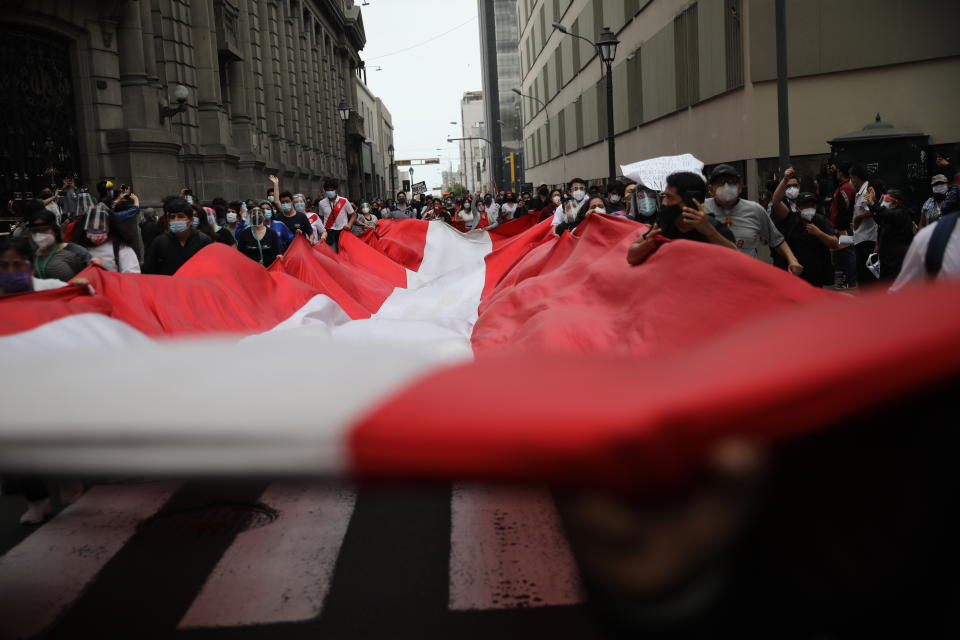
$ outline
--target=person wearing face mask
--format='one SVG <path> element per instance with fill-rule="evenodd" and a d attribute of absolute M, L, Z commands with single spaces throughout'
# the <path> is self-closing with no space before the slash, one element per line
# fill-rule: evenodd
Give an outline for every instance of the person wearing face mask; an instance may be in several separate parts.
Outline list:
<path fill-rule="evenodd" d="M 329 180 L 324 183 L 324 197 L 318 201 L 318 210 L 328 234 L 327 241 L 334 251 L 338 251 L 340 234 L 344 228 L 350 229 L 356 222 L 357 214 L 350 202 L 344 197 L 337 195 L 337 181 Z"/>
<path fill-rule="evenodd" d="M 311 209 L 311 205 L 303 194 L 298 193 L 293 196 L 294 209 L 297 213 L 301 213 L 306 216 L 311 226 L 312 233 L 310 239 L 312 244 L 318 241 L 325 241 L 327 237 L 327 233 L 319 214 L 314 210 Z"/>
<path fill-rule="evenodd" d="M 520 214 L 519 212 L 516 196 L 513 192 L 509 192 L 505 194 L 503 203 L 500 207 L 500 221 L 505 222 L 517 218 L 526 213 L 525 209 Z"/>
<path fill-rule="evenodd" d="M 647 230 L 641 232 L 628 250 L 627 263 L 634 265 L 642 263 L 661 244 L 655 237 L 660 236 L 673 240 L 686 240 L 714 244 L 736 251 L 734 237 L 728 226 L 706 211 L 704 204 L 699 201 L 705 192 L 706 186 L 701 176 L 691 172 L 678 172 L 668 176 L 661 198 L 662 206 L 654 206 L 652 215 L 647 216 L 641 215 L 638 219 L 648 225 Z M 638 200 L 644 210 L 649 209 L 652 191 L 638 187 Z"/>
<path fill-rule="evenodd" d="M 199 231 L 207 235 L 216 242 L 230 246 L 236 246 L 236 237 L 228 228 L 219 226 L 218 217 L 214 208 L 210 207 L 203 207 L 199 214 L 200 223 Z"/>
<path fill-rule="evenodd" d="M 305 213 L 295 210 L 293 194 L 288 191 L 284 191 L 279 194 L 281 215 L 279 217 L 279 221 L 286 225 L 293 235 L 301 234 L 313 243 L 314 239 L 314 235 L 313 228 Z"/>
<path fill-rule="evenodd" d="M 649 224 L 654 221 L 659 209 L 659 198 L 657 192 L 642 186 L 630 185 L 628 188 L 629 195 L 628 206 L 631 212 L 630 218 L 642 223 Z"/>
<path fill-rule="evenodd" d="M 556 226 L 555 230 L 557 235 L 561 235 L 565 231 L 573 231 L 581 224 L 592 214 L 604 214 L 608 213 L 608 205 L 602 197 L 598 196 L 592 196 L 586 199 L 583 204 L 579 209 L 575 218 L 572 222 L 564 222 Z"/>
<path fill-rule="evenodd" d="M 173 198 L 165 204 L 164 209 L 168 225 L 167 231 L 154 239 L 147 251 L 146 258 L 143 267 L 143 273 L 171 276 L 193 256 L 205 247 L 213 242 L 208 236 L 195 230 L 193 222 L 194 218 L 194 207 L 182 198 Z"/>
<path fill-rule="evenodd" d="M 101 204 L 94 210 L 80 218 L 77 227 L 82 231 L 75 234 L 75 243 L 87 250 L 99 266 L 109 271 L 127 273 L 141 273 L 140 263 L 134 250 L 130 245 L 131 241 L 126 228 L 115 224 L 116 219 L 105 205 Z"/>
<path fill-rule="evenodd" d="M 793 167 L 789 167 L 784 173 L 783 178 L 773 192 L 770 205 L 771 206 L 770 213 L 775 221 L 785 219 L 789 213 L 798 211 L 796 200 L 799 195 L 800 191 L 799 185 L 800 181 Z"/>
<path fill-rule="evenodd" d="M 607 196 L 606 200 L 609 205 L 609 209 L 608 213 L 626 218 L 626 204 L 623 200 L 625 189 L 623 183 L 619 181 L 612 181 L 607 186 Z"/>
<path fill-rule="evenodd" d="M 791 201 L 789 208 L 785 215 L 778 215 L 775 207 L 774 223 L 789 244 L 797 259 L 804 267 L 801 277 L 815 287 L 822 287 L 834 284 L 834 270 L 830 251 L 839 248 L 838 235 L 826 216 L 819 212 L 818 207 L 820 200 L 816 194 L 810 192 L 801 193 Z M 774 254 L 774 265 L 782 269 L 787 269 L 787 263 L 781 255 Z M 786 207 L 781 201 L 780 208 Z"/>
<path fill-rule="evenodd" d="M 230 203 L 227 207 L 225 218 L 225 228 L 236 237 L 247 225 L 241 217 L 240 211 L 244 208 L 244 203 L 237 201 Z"/>
<path fill-rule="evenodd" d="M 381 214 L 383 219 L 407 219 L 417 217 L 417 210 L 408 204 L 405 191 L 396 193 L 396 203 L 389 203 L 389 205 Z"/>
<path fill-rule="evenodd" d="M 931 189 L 932 193 L 931 197 L 926 200 L 921 209 L 920 228 L 924 227 L 937 221 L 942 216 L 941 206 L 944 201 L 949 190 L 949 184 L 946 176 L 942 174 L 937 174 L 931 180 Z"/>
<path fill-rule="evenodd" d="M 742 180 L 738 172 L 731 165 L 721 164 L 714 168 L 710 176 L 709 191 L 711 195 L 704 204 L 706 213 L 712 214 L 722 223 L 727 225 L 735 238 L 735 244 L 740 251 L 755 258 L 759 258 L 758 245 L 763 242 L 770 246 L 773 251 L 783 256 L 786 261 L 788 270 L 795 275 L 802 275 L 803 267 L 795 257 L 789 245 L 774 225 L 770 215 L 757 203 L 741 198 Z"/>
<path fill-rule="evenodd" d="M 546 184 L 542 184 L 537 187 L 536 197 L 530 200 L 526 205 L 527 209 L 532 213 L 539 215 L 542 212 L 550 207 L 550 191 Z"/>
<path fill-rule="evenodd" d="M 94 291 L 86 279 L 74 278 L 68 282 L 54 278 L 38 278 L 35 274 L 34 250 L 29 238 L 0 237 L 0 297 L 22 293 L 36 292 L 62 288 L 68 286 L 76 286 L 81 288 L 86 294 L 93 295 Z"/>
<path fill-rule="evenodd" d="M 265 267 L 269 267 L 282 253 L 282 242 L 276 231 L 268 226 L 269 222 L 266 218 L 262 209 L 255 206 L 250 212 L 250 220 L 251 224 L 239 233 L 237 246 L 239 251 L 246 256 Z"/>
<path fill-rule="evenodd" d="M 474 211 L 475 201 L 468 196 L 468 197 L 464 199 L 460 207 L 456 213 L 456 219 L 466 223 L 471 223 L 474 218 Z"/>
<path fill-rule="evenodd" d="M 906 194 L 898 189 L 889 189 L 877 202 L 872 191 L 867 197 L 872 216 L 878 227 L 877 251 L 879 259 L 879 281 L 888 282 L 895 280 L 899 274 L 906 255 L 914 236 L 912 218 L 909 210 L 906 206 Z"/>
<path fill-rule="evenodd" d="M 279 221 L 279 216 L 269 201 L 264 200 L 250 209 L 251 212 L 255 208 L 259 207 L 264 215 L 266 226 L 274 230 L 278 235 L 280 239 L 281 249 L 281 253 L 285 252 L 292 242 L 295 236 L 286 225 Z"/>
<path fill-rule="evenodd" d="M 555 227 L 564 223 L 571 223 L 575 220 L 580 209 L 583 205 L 587 195 L 587 188 L 586 181 L 580 178 L 575 178 L 568 183 L 568 192 L 570 199 L 566 204 L 555 209 L 552 224 Z"/>
<path fill-rule="evenodd" d="M 368 202 L 362 202 L 360 208 L 360 213 L 357 217 L 357 223 L 350 230 L 359 237 L 368 230 L 376 228 L 378 220 Z"/>
<path fill-rule="evenodd" d="M 45 209 L 41 209 L 30 216 L 27 231 L 36 248 L 34 259 L 35 277 L 42 279 L 58 279 L 66 282 L 72 279 L 91 263 L 92 257 L 89 252 L 76 244 L 63 242 L 60 229 L 53 214 Z"/>

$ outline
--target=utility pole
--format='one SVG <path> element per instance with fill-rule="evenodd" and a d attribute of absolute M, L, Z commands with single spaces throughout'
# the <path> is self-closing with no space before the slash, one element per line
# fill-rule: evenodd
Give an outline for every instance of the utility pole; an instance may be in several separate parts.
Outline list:
<path fill-rule="evenodd" d="M 786 0 L 776 0 L 776 39 L 777 73 L 778 115 L 779 139 L 779 176 L 790 166 L 790 143 L 789 120 L 788 86 L 787 44 L 786 21 Z"/>

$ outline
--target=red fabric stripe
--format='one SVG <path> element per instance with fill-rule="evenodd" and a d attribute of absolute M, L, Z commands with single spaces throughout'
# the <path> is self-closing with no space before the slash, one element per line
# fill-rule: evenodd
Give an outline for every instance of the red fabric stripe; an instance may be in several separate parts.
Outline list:
<path fill-rule="evenodd" d="M 641 266 L 631 267 L 625 260 L 627 248 L 644 226 L 624 218 L 590 216 L 577 230 L 576 236 L 566 233 L 559 239 L 546 238 L 519 259 L 492 290 L 485 292 L 472 338 L 475 353 L 482 355 L 501 346 L 516 350 L 629 353 L 646 356 L 709 339 L 749 319 L 800 303 L 808 303 L 837 295 L 811 286 L 798 278 L 736 252 L 711 245 L 686 241 L 668 242 Z M 502 267 L 496 253 L 489 259 L 494 266 Z"/>
<path fill-rule="evenodd" d="M 379 221 L 375 229 L 365 232 L 361 239 L 382 254 L 404 267 L 413 271 L 418 271 L 423 260 L 428 226 L 427 222 L 415 219 Z"/>
<path fill-rule="evenodd" d="M 291 315 L 320 291 L 282 273 L 270 273 L 234 249 L 221 244 L 213 244 L 203 249 L 172 277 L 120 274 L 93 267 L 86 269 L 79 277 L 88 278 L 98 295 L 91 298 L 74 288 L 0 299 L 0 334 L 11 334 L 33 328 L 58 317 L 85 311 L 99 312 L 126 323 L 147 335 L 177 336 L 210 333 L 258 333 L 271 329 Z"/>
<path fill-rule="evenodd" d="M 335 301 L 351 319 L 368 318 L 377 311 L 395 287 L 380 277 L 353 267 L 342 264 L 326 243 L 319 243 L 312 248 L 307 240 L 299 235 L 287 250 L 277 270 L 309 285 L 316 290 L 327 295 Z M 342 238 L 353 235 L 348 233 L 342 234 Z"/>
<path fill-rule="evenodd" d="M 659 325 L 648 328 L 631 316 L 637 309 L 622 298 L 612 298 L 592 316 L 620 316 L 625 347 L 637 347 L 628 334 L 654 331 L 653 337 L 671 341 L 672 350 L 650 359 L 642 349 L 620 356 L 524 352 L 503 352 L 417 380 L 365 419 L 352 434 L 353 467 L 359 475 L 428 478 L 469 478 L 481 480 L 530 480 L 658 491 L 687 482 L 717 442 L 736 435 L 767 443 L 833 425 L 861 413 L 908 397 L 915 391 L 960 375 L 960 283 L 924 287 L 893 297 L 880 291 L 857 300 L 834 295 L 812 297 L 804 307 L 789 303 L 778 313 L 765 312 L 766 302 L 755 298 L 736 325 L 704 331 L 703 324 L 714 325 L 714 310 L 727 313 L 744 299 L 696 303 L 709 288 L 698 286 L 681 305 L 698 316 L 700 330 L 674 331 L 666 325 L 676 314 L 657 315 Z M 663 264 L 718 278 L 721 290 L 738 285 L 756 290 L 771 281 L 749 273 L 745 279 L 715 273 L 721 259 L 708 252 L 698 252 L 714 269 L 700 269 L 680 242 L 658 257 Z M 816 329 L 826 321 L 858 332 L 839 352 Z M 437 388 L 471 389 L 478 380 L 497 381 L 494 391 L 477 402 L 461 394 L 437 394 Z M 870 380 L 856 393 L 840 393 L 856 380 Z M 749 272 L 749 260 L 735 259 L 740 269 Z M 646 300 L 643 289 L 633 295 Z M 648 304 L 662 304 L 660 295 Z"/>
<path fill-rule="evenodd" d="M 369 274 L 374 274 L 395 287 L 405 288 L 407 284 L 407 269 L 391 259 L 351 233 L 342 233 L 340 237 L 340 253 L 335 255 L 341 264 L 353 267 Z"/>

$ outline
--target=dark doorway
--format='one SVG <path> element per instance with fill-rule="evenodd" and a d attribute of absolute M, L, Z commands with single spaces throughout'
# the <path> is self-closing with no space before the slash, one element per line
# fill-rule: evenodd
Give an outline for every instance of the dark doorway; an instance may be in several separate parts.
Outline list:
<path fill-rule="evenodd" d="M 71 43 L 60 35 L 7 24 L 0 24 L 0 94 L 5 97 L 3 116 L 0 120 L 0 215 L 9 216 L 12 202 L 15 210 L 19 202 L 33 197 L 43 185 L 61 186 L 63 178 L 72 177 L 80 183 L 82 178 L 78 148 L 74 91 L 70 58 Z"/>

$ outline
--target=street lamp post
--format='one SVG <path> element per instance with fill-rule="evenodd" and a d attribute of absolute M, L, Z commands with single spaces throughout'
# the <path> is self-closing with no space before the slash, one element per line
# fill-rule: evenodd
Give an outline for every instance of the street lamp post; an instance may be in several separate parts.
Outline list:
<path fill-rule="evenodd" d="M 491 141 L 485 137 L 473 136 L 475 137 L 470 137 L 448 138 L 447 141 L 449 143 L 456 141 L 466 141 L 481 140 L 487 143 L 488 147 L 488 151 L 491 152 L 491 170 L 496 169 L 493 165 L 492 150 L 493 149 Z M 480 181 L 478 178 L 478 182 Z"/>
<path fill-rule="evenodd" d="M 617 176 L 615 156 L 615 148 L 612 64 L 615 58 L 619 41 L 609 27 L 604 27 L 597 43 L 577 34 L 570 33 L 566 27 L 559 23 L 552 23 L 553 28 L 565 34 L 578 38 L 587 42 L 596 49 L 598 55 L 605 66 L 606 75 L 607 129 L 609 181 L 615 181 Z"/>
<path fill-rule="evenodd" d="M 347 187 L 349 190 L 349 142 L 346 128 L 346 124 L 350 117 L 350 107 L 344 96 L 341 100 L 337 108 L 338 115 L 344 124 L 344 136 L 345 152 L 344 157 L 345 165 L 344 170 L 347 175 Z"/>

